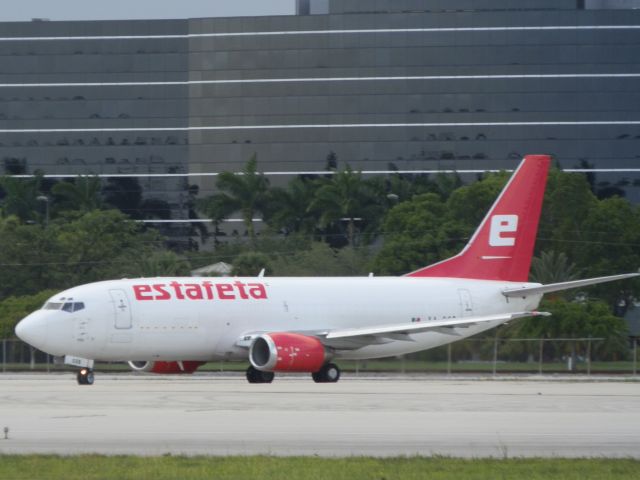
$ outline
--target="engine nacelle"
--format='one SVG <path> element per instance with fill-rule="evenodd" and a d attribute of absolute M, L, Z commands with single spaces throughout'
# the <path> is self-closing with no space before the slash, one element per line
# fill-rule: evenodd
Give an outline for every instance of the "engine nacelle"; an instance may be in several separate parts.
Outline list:
<path fill-rule="evenodd" d="M 251 343 L 249 354 L 249 359 L 252 366 L 258 370 L 272 372 L 318 372 L 328 359 L 327 351 L 318 338 L 294 333 L 283 332 L 258 335 Z"/>
<path fill-rule="evenodd" d="M 129 361 L 128 364 L 134 371 L 141 372 L 146 372 L 160 374 L 191 374 L 200 366 L 207 362 L 193 361 L 173 361 L 169 362 L 163 361 Z"/>

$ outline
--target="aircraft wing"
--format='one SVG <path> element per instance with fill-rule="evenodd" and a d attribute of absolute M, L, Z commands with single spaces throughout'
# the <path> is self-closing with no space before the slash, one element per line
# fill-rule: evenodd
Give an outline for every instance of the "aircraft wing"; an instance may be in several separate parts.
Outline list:
<path fill-rule="evenodd" d="M 486 322 L 506 322 L 520 318 L 534 316 L 549 316 L 548 312 L 528 311 L 522 311 L 495 315 L 468 317 L 436 321 L 431 321 L 395 324 L 366 327 L 326 330 L 307 330 L 295 331 L 294 333 L 316 337 L 324 344 L 333 348 L 350 350 L 373 344 L 382 344 L 394 340 L 412 341 L 411 334 L 429 331 L 439 331 L 457 336 L 452 327 L 465 327 Z M 237 339 L 235 345 L 244 348 L 249 348 L 256 337 L 269 332 L 263 331 L 248 332 Z"/>
<path fill-rule="evenodd" d="M 640 275 L 640 273 L 630 273 L 625 274 L 572 281 L 536 286 L 508 289 L 503 290 L 502 294 L 507 297 L 524 297 L 533 294 L 541 294 L 581 287 L 591 285 L 613 281 L 635 277 Z"/>
<path fill-rule="evenodd" d="M 543 312 L 531 311 L 533 312 L 519 312 L 484 316 L 468 317 L 436 321 L 430 321 L 355 328 L 330 330 L 323 335 L 318 335 L 329 340 L 358 337 L 370 336 L 389 337 L 393 335 L 408 335 L 413 333 L 417 333 L 454 327 L 463 327 L 488 322 L 505 322 L 519 318 L 531 316 L 546 316 L 550 314 Z"/>

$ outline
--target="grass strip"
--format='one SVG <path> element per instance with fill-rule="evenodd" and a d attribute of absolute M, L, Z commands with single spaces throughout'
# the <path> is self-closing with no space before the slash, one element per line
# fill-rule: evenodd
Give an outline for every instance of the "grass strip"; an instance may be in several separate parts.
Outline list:
<path fill-rule="evenodd" d="M 466 479 L 541 479 L 619 480 L 640 478 L 640 460 L 595 458 L 591 459 L 524 459 L 461 459 L 445 457 L 409 457 L 387 458 L 360 457 L 342 458 L 253 456 L 243 457 L 168 456 L 154 457 L 82 455 L 78 456 L 30 455 L 0 455 L 0 478 L 8 480 L 37 479 L 58 480 L 91 479 L 151 479 L 155 480 L 172 479 L 220 479 L 229 480 L 274 479 L 281 478 L 289 480 L 359 480 Z"/>

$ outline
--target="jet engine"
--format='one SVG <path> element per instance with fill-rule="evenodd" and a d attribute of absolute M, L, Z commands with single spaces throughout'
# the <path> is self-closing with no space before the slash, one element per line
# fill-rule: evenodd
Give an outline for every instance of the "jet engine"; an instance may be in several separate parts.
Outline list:
<path fill-rule="evenodd" d="M 169 362 L 163 361 L 129 361 L 128 364 L 134 371 L 141 372 L 146 372 L 160 374 L 191 374 L 200 366 L 207 362 L 193 361 L 173 361 Z"/>
<path fill-rule="evenodd" d="M 258 370 L 270 372 L 318 372 L 328 360 L 329 356 L 325 347 L 318 338 L 300 334 L 283 332 L 285 333 L 272 333 L 259 335 L 251 343 L 249 354 L 251 365 Z"/>

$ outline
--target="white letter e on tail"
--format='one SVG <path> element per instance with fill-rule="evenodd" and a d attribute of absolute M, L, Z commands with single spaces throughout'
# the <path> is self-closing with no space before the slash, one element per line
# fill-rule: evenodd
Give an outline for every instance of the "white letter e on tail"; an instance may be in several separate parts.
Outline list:
<path fill-rule="evenodd" d="M 517 231 L 518 223 L 518 215 L 494 215 L 491 219 L 489 242 L 490 246 L 511 246 L 515 245 L 515 237 L 504 237 L 503 234 Z"/>

